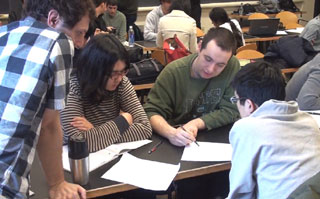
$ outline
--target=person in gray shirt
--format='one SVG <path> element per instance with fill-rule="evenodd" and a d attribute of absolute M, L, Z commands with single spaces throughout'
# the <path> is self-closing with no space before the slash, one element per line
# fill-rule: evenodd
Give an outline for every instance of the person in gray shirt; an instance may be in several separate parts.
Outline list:
<path fill-rule="evenodd" d="M 319 51 L 320 51 L 320 17 L 318 14 L 318 16 L 309 21 L 305 27 L 303 31 L 300 35 L 300 37 L 302 37 L 310 41 L 313 46 L 314 50 Z"/>
<path fill-rule="evenodd" d="M 286 101 L 293 100 L 297 101 L 298 105 L 301 110 L 316 110 L 320 109 L 320 52 L 313 59 L 302 66 L 293 76 L 288 83 L 286 87 Z"/>
<path fill-rule="evenodd" d="M 158 28 L 158 24 L 161 17 L 169 13 L 169 9 L 171 5 L 171 0 L 160 0 L 160 4 L 159 6 L 154 8 L 151 12 L 149 12 L 146 18 L 144 29 L 144 40 L 153 41 L 155 41 L 157 36 Z"/>

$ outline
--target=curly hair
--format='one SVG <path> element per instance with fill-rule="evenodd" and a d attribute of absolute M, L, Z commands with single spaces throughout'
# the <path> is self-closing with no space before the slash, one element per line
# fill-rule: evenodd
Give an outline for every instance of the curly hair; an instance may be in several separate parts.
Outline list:
<path fill-rule="evenodd" d="M 91 21 L 95 18 L 95 7 L 92 0 L 27 0 L 25 3 L 24 12 L 26 16 L 30 16 L 38 20 L 47 19 L 49 11 L 53 9 L 56 10 L 63 19 L 66 27 L 71 29 L 80 21 L 82 17 L 88 14 Z"/>

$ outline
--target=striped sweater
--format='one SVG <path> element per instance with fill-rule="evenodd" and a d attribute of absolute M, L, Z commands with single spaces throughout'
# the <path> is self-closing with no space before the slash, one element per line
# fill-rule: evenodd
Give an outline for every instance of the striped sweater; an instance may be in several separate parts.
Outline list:
<path fill-rule="evenodd" d="M 89 152 L 94 152 L 105 148 L 114 143 L 128 142 L 145 139 L 151 137 L 152 131 L 150 123 L 143 108 L 138 99 L 133 87 L 127 77 L 124 77 L 116 91 L 110 92 L 110 96 L 105 99 L 98 105 L 94 105 L 90 103 L 89 99 L 81 95 L 79 83 L 76 77 L 72 76 L 70 80 L 70 91 L 68 96 L 66 108 L 61 113 L 61 121 L 64 133 L 64 138 L 65 140 L 70 136 L 77 134 L 83 133 L 88 142 Z M 70 125 L 71 122 L 74 117 L 84 117 L 95 127 L 87 131 L 81 131 Z M 119 116 L 120 110 L 131 114 L 133 118 L 133 124 L 126 128 L 124 128 L 119 121 Z"/>

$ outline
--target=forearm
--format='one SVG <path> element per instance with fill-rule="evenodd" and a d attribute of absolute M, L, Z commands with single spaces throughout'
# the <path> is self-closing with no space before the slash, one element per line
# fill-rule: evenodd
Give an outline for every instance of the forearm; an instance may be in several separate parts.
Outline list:
<path fill-rule="evenodd" d="M 43 168 L 45 173 L 48 184 L 51 187 L 55 185 L 59 184 L 64 181 L 64 177 L 62 165 L 62 131 L 60 127 L 59 116 L 59 111 L 49 110 L 50 113 L 55 113 L 49 117 L 48 110 L 46 110 L 43 118 L 52 117 L 56 117 L 53 123 L 47 125 L 47 124 L 42 125 L 39 139 L 37 147 L 37 151 Z"/>
<path fill-rule="evenodd" d="M 167 122 L 162 116 L 158 115 L 153 115 L 152 117 L 151 115 L 150 121 L 152 128 L 159 134 L 164 137 L 168 138 L 173 136 L 176 129 L 169 124 Z"/>

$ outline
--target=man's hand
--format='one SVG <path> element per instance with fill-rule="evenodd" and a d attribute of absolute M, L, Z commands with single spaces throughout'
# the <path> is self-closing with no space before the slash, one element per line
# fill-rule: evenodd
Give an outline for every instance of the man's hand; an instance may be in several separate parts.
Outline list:
<path fill-rule="evenodd" d="M 85 199 L 86 197 L 86 190 L 80 186 L 78 185 L 69 183 L 65 181 L 64 181 L 59 184 L 50 187 L 49 191 L 49 195 L 50 199 Z"/>
<path fill-rule="evenodd" d="M 87 120 L 86 118 L 82 117 L 75 117 L 70 124 L 74 127 L 78 129 L 78 130 L 87 131 L 95 127 L 88 121 Z"/>
<path fill-rule="evenodd" d="M 188 145 L 194 141 L 196 140 L 194 135 L 192 133 L 185 131 L 180 127 L 176 129 L 168 136 L 169 141 L 174 145 L 179 146 L 183 146 Z"/>

